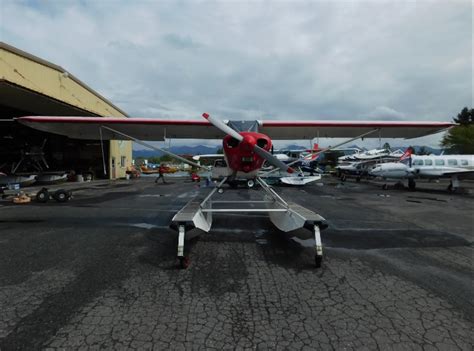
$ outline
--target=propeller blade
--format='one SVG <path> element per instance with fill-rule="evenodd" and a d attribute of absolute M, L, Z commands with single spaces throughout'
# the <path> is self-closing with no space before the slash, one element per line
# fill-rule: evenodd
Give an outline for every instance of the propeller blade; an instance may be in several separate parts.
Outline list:
<path fill-rule="evenodd" d="M 293 173 L 294 169 L 290 167 L 286 164 L 279 160 L 274 156 L 270 153 L 257 145 L 255 145 L 254 148 L 255 153 L 256 153 L 265 160 L 272 165 L 280 169 L 289 173 Z"/>
<path fill-rule="evenodd" d="M 231 136 L 239 141 L 242 141 L 243 139 L 242 135 L 241 135 L 233 129 L 220 120 L 216 118 L 211 117 L 208 113 L 203 113 L 203 115 L 201 115 L 217 128 L 227 134 Z"/>
<path fill-rule="evenodd" d="M 282 162 L 270 153 L 257 145 L 254 145 L 253 151 L 269 163 L 274 166 L 280 169 L 289 173 L 293 173 L 294 171 L 293 169 Z M 211 117 L 208 113 L 203 113 L 203 117 L 206 119 L 217 128 L 239 141 L 239 142 L 243 140 L 243 136 L 231 128 L 220 120 L 216 118 Z"/>

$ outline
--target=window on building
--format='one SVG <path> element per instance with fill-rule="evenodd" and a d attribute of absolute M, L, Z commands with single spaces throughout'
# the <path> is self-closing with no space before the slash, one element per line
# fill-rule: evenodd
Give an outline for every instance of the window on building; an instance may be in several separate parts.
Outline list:
<path fill-rule="evenodd" d="M 126 167 L 126 156 L 121 156 L 120 162 L 120 166 L 122 167 Z"/>
<path fill-rule="evenodd" d="M 457 160 L 453 159 L 449 159 L 448 161 L 448 165 L 451 166 L 457 166 L 458 163 Z"/>
<path fill-rule="evenodd" d="M 441 159 L 437 159 L 439 160 L 435 160 L 435 165 L 438 166 L 443 166 L 445 165 L 445 161 Z"/>

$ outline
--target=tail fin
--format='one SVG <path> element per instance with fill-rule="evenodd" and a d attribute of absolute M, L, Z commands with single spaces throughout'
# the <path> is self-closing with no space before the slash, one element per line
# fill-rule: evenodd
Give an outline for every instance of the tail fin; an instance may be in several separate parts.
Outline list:
<path fill-rule="evenodd" d="M 307 152 L 314 153 L 322 150 L 319 149 L 319 144 L 315 143 L 314 143 L 312 147 L 312 149 L 306 149 Z"/>
<path fill-rule="evenodd" d="M 400 157 L 400 161 L 403 161 L 408 159 L 411 158 L 412 152 L 411 148 L 407 148 L 403 155 Z"/>
<path fill-rule="evenodd" d="M 310 154 L 309 154 L 303 157 L 303 160 L 308 162 L 313 161 L 314 161 L 320 157 L 321 153 L 312 153 Z"/>
<path fill-rule="evenodd" d="M 406 161 L 408 162 L 408 166 L 411 167 L 412 167 L 412 160 L 411 155 L 412 157 L 412 151 L 413 151 L 409 146 L 409 149 L 408 147 L 402 156 L 401 156 L 399 161 L 403 163 Z"/>

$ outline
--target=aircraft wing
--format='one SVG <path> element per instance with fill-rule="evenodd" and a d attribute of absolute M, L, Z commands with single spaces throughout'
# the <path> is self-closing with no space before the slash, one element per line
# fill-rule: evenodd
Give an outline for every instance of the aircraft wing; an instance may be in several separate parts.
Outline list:
<path fill-rule="evenodd" d="M 166 138 L 171 139 L 222 139 L 225 135 L 205 119 L 199 120 L 169 120 L 146 118 L 123 118 L 101 117 L 67 117 L 45 116 L 28 116 L 17 118 L 18 122 L 38 130 L 67 136 L 71 138 L 97 140 L 101 139 L 100 132 L 102 128 L 102 139 L 107 140 L 128 140 L 123 136 L 115 133 L 105 128 L 110 128 L 126 134 L 140 140 L 146 140 L 161 141 Z"/>
<path fill-rule="evenodd" d="M 145 118 L 80 117 L 42 116 L 28 116 L 15 119 L 20 123 L 39 130 L 67 136 L 71 138 L 97 140 L 101 139 L 100 130 L 102 130 L 102 140 L 126 140 L 127 138 L 110 130 L 110 128 L 140 140 L 185 139 L 221 139 L 225 134 L 206 120 L 172 120 Z M 365 137 L 369 138 L 414 138 L 437 133 L 455 125 L 449 122 L 402 122 L 372 121 L 368 122 L 358 121 L 323 121 L 309 120 L 307 121 L 259 121 L 259 131 L 276 140 L 295 140 L 312 139 L 317 137 L 338 138 L 355 137 L 374 130 L 379 130 Z"/>
<path fill-rule="evenodd" d="M 260 132 L 269 136 L 274 140 L 293 140 L 312 139 L 317 137 L 324 138 L 352 138 L 374 130 L 380 130 L 365 137 L 368 138 L 415 138 L 437 133 L 445 130 L 455 125 L 449 122 L 409 121 L 319 121 L 309 120 L 307 121 L 262 121 L 260 129 Z"/>

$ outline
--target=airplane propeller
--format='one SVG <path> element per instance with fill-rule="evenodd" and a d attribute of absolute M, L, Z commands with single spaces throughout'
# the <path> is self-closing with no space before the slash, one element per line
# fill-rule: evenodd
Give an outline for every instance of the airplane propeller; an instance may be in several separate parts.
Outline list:
<path fill-rule="evenodd" d="M 269 152 L 255 144 L 252 144 L 254 152 L 269 163 L 285 172 L 292 173 L 295 171 L 290 167 L 278 159 Z M 208 113 L 203 113 L 203 117 L 206 119 L 217 128 L 229 135 L 240 142 L 244 141 L 244 137 L 236 131 L 227 125 L 219 119 L 211 117 Z"/>

